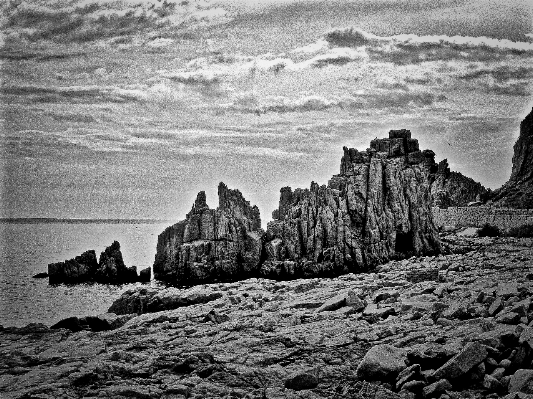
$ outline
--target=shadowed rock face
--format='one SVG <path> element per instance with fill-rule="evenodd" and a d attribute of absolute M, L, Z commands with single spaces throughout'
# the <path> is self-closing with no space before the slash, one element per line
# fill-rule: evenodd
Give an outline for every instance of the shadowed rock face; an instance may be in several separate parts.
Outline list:
<path fill-rule="evenodd" d="M 409 130 L 392 130 L 388 139 L 376 139 L 371 142 L 371 148 L 364 152 L 345 147 L 339 174 L 332 177 L 327 186 L 312 183 L 310 189 L 297 189 L 293 192 L 289 187 L 282 188 L 279 209 L 272 214 L 275 219 L 268 226 L 265 245 L 266 259 L 260 270 L 261 276 L 277 278 L 288 278 L 323 275 L 335 275 L 366 270 L 393 258 L 439 252 L 440 244 L 431 214 L 430 173 L 435 167 L 433 151 L 419 151 L 417 140 L 412 139 Z"/>
<path fill-rule="evenodd" d="M 48 264 L 48 275 L 50 284 L 62 283 L 75 284 L 89 282 L 97 282 L 105 284 L 120 284 L 138 281 L 137 270 L 136 266 L 126 267 L 123 260 L 119 241 L 114 241 L 111 245 L 104 250 L 101 254 L 98 263 L 95 250 L 90 250 L 72 259 L 57 263 Z M 143 270 L 144 280 L 149 280 L 150 268 Z"/>
<path fill-rule="evenodd" d="M 345 148 L 339 175 L 334 175 L 326 187 L 312 182 L 310 189 L 281 188 L 279 208 L 272 214 L 275 220 L 269 223 L 266 235 L 261 228 L 258 208 L 249 204 L 238 190 L 230 190 L 222 182 L 219 186 L 219 207 L 215 210 L 209 208 L 205 200 L 205 192 L 200 192 L 186 219 L 166 229 L 158 238 L 157 253 L 153 269 L 155 278 L 185 285 L 242 279 L 257 276 L 279 279 L 339 275 L 344 273 L 364 271 L 393 258 L 439 252 L 440 246 L 438 236 L 432 220 L 430 185 L 431 171 L 436 169 L 433 151 L 419 151 L 418 144 L 407 130 L 390 131 L 388 139 L 372 140 L 370 149 L 365 152 Z"/>
<path fill-rule="evenodd" d="M 514 146 L 514 153 L 512 161 L 513 164 L 512 171 L 509 181 L 495 193 L 493 200 L 497 205 L 516 208 L 533 208 L 533 109 L 520 124 L 520 135 Z"/>
<path fill-rule="evenodd" d="M 208 282 L 244 279 L 254 274 L 259 264 L 262 246 L 261 238 L 264 233 L 260 226 L 260 217 L 258 208 L 249 204 L 238 190 L 231 190 L 221 182 L 218 187 L 219 203 L 218 209 L 209 209 L 204 191 L 199 193 L 191 210 L 184 220 L 166 229 L 158 238 L 156 258 L 153 269 L 155 278 L 184 285 Z"/>

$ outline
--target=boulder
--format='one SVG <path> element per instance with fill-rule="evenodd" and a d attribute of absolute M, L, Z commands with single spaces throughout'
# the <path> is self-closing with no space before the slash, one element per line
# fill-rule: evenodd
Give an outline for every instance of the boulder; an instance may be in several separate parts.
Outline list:
<path fill-rule="evenodd" d="M 509 393 L 519 392 L 529 394 L 533 394 L 533 369 L 518 369 L 512 376 L 509 383 Z"/>
<path fill-rule="evenodd" d="M 356 369 L 356 374 L 359 379 L 371 381 L 394 381 L 400 372 L 401 371 L 406 368 L 407 360 L 407 351 L 387 344 L 381 344 L 373 347 L 367 352 Z"/>
<path fill-rule="evenodd" d="M 318 385 L 318 380 L 316 376 L 310 373 L 304 372 L 300 372 L 302 373 L 297 373 L 289 377 L 285 382 L 285 388 L 294 390 L 298 391 L 302 390 L 306 390 L 316 388 Z"/>
<path fill-rule="evenodd" d="M 432 374 L 432 378 L 436 380 L 443 379 L 451 380 L 459 377 L 467 373 L 474 367 L 486 359 L 488 355 L 486 346 L 476 341 L 469 343 L 457 354 Z"/>

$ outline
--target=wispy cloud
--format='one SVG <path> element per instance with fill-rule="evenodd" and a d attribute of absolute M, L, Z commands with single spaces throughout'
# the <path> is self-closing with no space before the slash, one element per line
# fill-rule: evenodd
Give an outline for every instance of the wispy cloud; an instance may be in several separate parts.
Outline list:
<path fill-rule="evenodd" d="M 211 4 L 208 0 L 185 1 L 171 0 L 80 0 L 68 1 L 42 0 L 37 2 L 25 0 L 4 2 L 0 7 L 0 11 L 4 16 L 2 24 L 5 29 L 5 41 L 18 40 L 37 41 L 41 40 L 86 42 L 127 35 L 138 35 L 153 32 L 160 34 L 170 34 L 177 29 L 182 29 L 226 22 L 232 18 L 229 12 L 222 7 Z M 148 41 L 150 45 L 157 46 L 169 44 L 161 41 Z"/>

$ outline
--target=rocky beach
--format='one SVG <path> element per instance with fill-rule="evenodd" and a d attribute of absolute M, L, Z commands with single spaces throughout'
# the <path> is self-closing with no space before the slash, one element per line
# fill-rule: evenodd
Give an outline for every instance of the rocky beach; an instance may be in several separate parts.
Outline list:
<path fill-rule="evenodd" d="M 110 313 L 88 320 L 71 320 L 63 324 L 68 328 L 51 328 L 38 324 L 0 330 L 0 391 L 3 398 L 70 398 L 93 397 L 122 398 L 441 398 L 528 397 L 533 379 L 533 327 L 533 243 L 531 239 L 501 238 L 472 238 L 451 234 L 442 239 L 450 254 L 388 262 L 371 273 L 345 275 L 335 278 L 319 278 L 278 281 L 254 278 L 238 282 L 203 285 L 184 289 L 173 288 L 161 289 L 142 288 L 127 292 L 112 305 Z"/>

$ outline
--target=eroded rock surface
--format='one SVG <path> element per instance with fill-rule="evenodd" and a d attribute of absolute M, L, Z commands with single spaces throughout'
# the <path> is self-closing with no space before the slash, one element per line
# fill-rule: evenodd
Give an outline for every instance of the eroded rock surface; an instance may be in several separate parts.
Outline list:
<path fill-rule="evenodd" d="M 438 168 L 435 174 L 435 178 L 431 185 L 431 190 L 435 206 L 446 208 L 451 206 L 462 207 L 474 202 L 484 203 L 491 195 L 491 191 L 487 189 L 478 182 L 458 172 L 450 171 L 447 158 L 438 163 Z"/>
<path fill-rule="evenodd" d="M 327 275 L 337 275 L 350 272 L 364 271 L 393 258 L 440 252 L 439 240 L 433 221 L 431 211 L 430 174 L 435 165 L 433 151 L 420 151 L 417 140 L 411 138 L 409 130 L 391 130 L 388 139 L 374 139 L 366 153 L 345 147 L 339 174 L 332 177 L 327 186 L 312 183 L 310 189 L 297 189 L 293 192 L 289 187 L 282 188 L 279 207 L 273 214 L 274 221 L 268 224 L 265 248 L 266 260 L 261 267 L 261 275 L 272 278 L 288 278 Z"/>
<path fill-rule="evenodd" d="M 513 166 L 511 175 L 509 180 L 501 189 L 497 190 L 496 194 L 493 200 L 497 205 L 515 208 L 533 208 L 533 109 L 520 124 L 520 135 L 514 146 L 514 153 L 512 161 Z"/>
<path fill-rule="evenodd" d="M 260 261 L 263 231 L 261 227 L 259 209 L 247 202 L 239 191 L 229 189 L 223 182 L 218 186 L 219 204 L 218 209 L 210 209 L 206 202 L 205 192 L 200 192 L 191 210 L 184 220 L 168 228 L 159 235 L 155 262 L 153 268 L 154 278 L 184 285 L 197 284 L 207 282 L 243 279 L 255 274 Z"/>
<path fill-rule="evenodd" d="M 22 328 L 0 328 L 0 398 L 77 398 L 81 397 L 140 398 L 308 398 L 398 398 L 527 398 L 533 379 L 533 241 L 529 239 L 466 238 L 449 235 L 443 240 L 456 254 L 414 258 L 386 263 L 369 274 L 347 274 L 334 279 L 318 278 L 278 281 L 254 278 L 232 283 L 219 283 L 183 289 L 141 288 L 125 294 L 122 303 L 140 304 L 133 298 L 147 298 L 148 313 L 132 308 L 132 314 L 122 316 L 110 314 L 69 320 L 53 329 L 35 323 Z M 365 368 L 364 357 L 372 367 Z"/>

